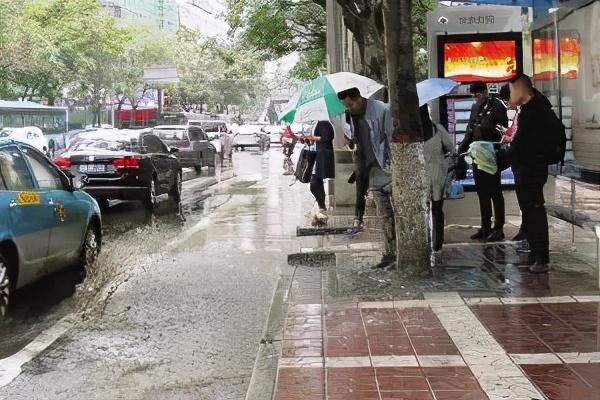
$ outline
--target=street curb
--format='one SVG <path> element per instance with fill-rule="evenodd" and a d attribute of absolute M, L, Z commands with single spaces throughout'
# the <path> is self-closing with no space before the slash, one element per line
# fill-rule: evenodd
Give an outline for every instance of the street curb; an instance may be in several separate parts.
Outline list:
<path fill-rule="evenodd" d="M 296 236 L 300 237 L 305 236 L 316 236 L 333 235 L 337 235 L 346 234 L 351 227 L 352 226 L 344 227 L 302 227 L 298 226 L 297 229 Z"/>
<path fill-rule="evenodd" d="M 282 353 L 282 344 L 283 332 L 285 328 L 285 317 L 287 310 L 287 295 L 289 286 L 292 279 L 292 275 L 282 275 L 279 280 L 273 295 L 269 315 L 265 325 L 263 336 L 261 340 L 251 378 L 245 400 L 272 400 L 275 393 L 278 369 L 278 363 Z"/>
<path fill-rule="evenodd" d="M 192 168 L 183 168 L 182 171 L 182 180 L 183 182 L 202 177 Z"/>
<path fill-rule="evenodd" d="M 288 255 L 288 265 L 296 267 L 300 266 L 309 267 L 318 267 L 335 266 L 337 258 L 336 252 L 332 251 L 312 251 L 314 252 L 293 253 Z"/>

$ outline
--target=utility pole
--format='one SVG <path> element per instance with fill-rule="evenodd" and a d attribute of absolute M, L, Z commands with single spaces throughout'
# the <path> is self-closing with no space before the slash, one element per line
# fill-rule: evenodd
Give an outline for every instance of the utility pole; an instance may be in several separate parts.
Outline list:
<path fill-rule="evenodd" d="M 159 23 L 159 27 L 162 31 L 164 28 L 164 1 L 166 0 L 158 0 L 158 4 L 159 18 L 160 22 Z"/>

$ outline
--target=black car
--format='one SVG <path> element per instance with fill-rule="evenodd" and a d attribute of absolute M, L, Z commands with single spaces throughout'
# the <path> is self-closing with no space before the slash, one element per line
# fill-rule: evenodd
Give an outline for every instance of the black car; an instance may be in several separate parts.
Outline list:
<path fill-rule="evenodd" d="M 174 154 L 178 149 L 170 149 L 159 137 L 148 131 L 107 129 L 81 133 L 70 144 L 66 152 L 53 161 L 62 170 L 70 173 L 85 183 L 85 191 L 95 198 L 102 207 L 108 207 L 108 200 L 138 200 L 143 202 L 150 213 L 155 209 L 158 196 L 166 194 L 178 205 L 181 199 L 182 181 L 182 172 L 180 164 Z"/>
<path fill-rule="evenodd" d="M 171 148 L 176 148 L 179 150 L 176 155 L 180 163 L 183 168 L 194 168 L 199 174 L 203 167 L 207 166 L 212 168 L 216 167 L 217 151 L 214 144 L 210 142 L 208 137 L 201 128 L 197 126 L 173 125 L 165 125 L 161 126 L 157 126 L 151 131 L 158 136 Z"/>

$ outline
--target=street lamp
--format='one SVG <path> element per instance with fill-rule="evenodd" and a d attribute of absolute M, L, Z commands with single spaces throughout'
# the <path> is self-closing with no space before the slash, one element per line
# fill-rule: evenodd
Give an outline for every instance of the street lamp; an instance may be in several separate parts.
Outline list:
<path fill-rule="evenodd" d="M 562 122 L 562 82 L 561 59 L 560 44 L 559 27 L 558 14 L 560 10 L 560 7 L 556 7 L 548 9 L 548 13 L 552 16 L 553 20 L 555 39 L 555 50 L 557 61 L 557 84 L 558 100 L 557 104 L 558 108 L 558 117 Z"/>

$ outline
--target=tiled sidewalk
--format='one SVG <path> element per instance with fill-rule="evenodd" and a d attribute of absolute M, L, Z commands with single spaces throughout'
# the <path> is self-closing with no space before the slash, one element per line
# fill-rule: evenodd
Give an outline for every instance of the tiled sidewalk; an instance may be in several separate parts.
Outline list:
<path fill-rule="evenodd" d="M 426 294 L 424 300 L 379 302 L 342 302 L 326 304 L 323 300 L 320 274 L 306 273 L 295 276 L 288 296 L 289 306 L 282 343 L 283 353 L 280 363 L 275 399 L 329 400 L 470 399 L 561 399 L 593 400 L 600 398 L 600 297 L 569 297 L 513 300 L 493 298 L 464 300 L 454 293 Z"/>

